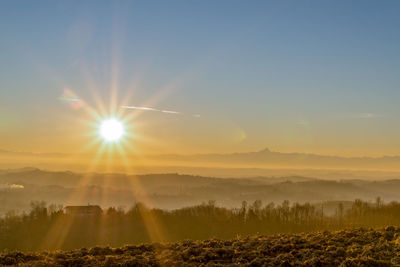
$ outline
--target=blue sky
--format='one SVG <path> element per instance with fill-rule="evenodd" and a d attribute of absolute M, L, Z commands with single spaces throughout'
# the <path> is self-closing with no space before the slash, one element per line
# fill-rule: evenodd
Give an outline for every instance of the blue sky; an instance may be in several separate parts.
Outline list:
<path fill-rule="evenodd" d="M 141 105 L 152 99 L 166 87 L 173 87 L 155 103 L 156 107 L 181 111 L 188 114 L 201 113 L 202 121 L 155 116 L 146 119 L 156 122 L 151 129 L 164 124 L 164 133 L 169 139 L 172 146 L 190 147 L 189 151 L 211 151 L 224 152 L 258 150 L 266 146 L 283 151 L 303 151 L 330 154 L 395 154 L 400 149 L 399 104 L 400 61 L 399 2 L 395 1 L 0 1 L 0 126 L 2 138 L 0 147 L 15 150 L 43 150 L 43 133 L 54 142 L 60 142 L 55 136 L 69 126 L 59 123 L 64 114 L 73 112 L 57 101 L 64 88 L 69 88 L 94 106 L 91 92 L 87 88 L 88 72 L 95 83 L 99 93 L 106 103 L 109 95 L 113 67 L 118 66 L 119 95 L 123 96 L 132 90 L 132 84 L 136 85 L 131 105 Z M 23 147 L 15 139 L 15 135 L 24 140 Z M 29 138 L 24 134 L 30 129 L 35 129 Z M 50 113 L 48 120 L 42 119 Z"/>

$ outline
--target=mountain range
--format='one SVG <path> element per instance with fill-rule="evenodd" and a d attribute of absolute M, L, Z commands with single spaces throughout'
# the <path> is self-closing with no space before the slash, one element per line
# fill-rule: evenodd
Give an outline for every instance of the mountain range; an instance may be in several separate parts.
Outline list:
<path fill-rule="evenodd" d="M 125 158 L 127 162 L 139 169 L 146 166 L 151 167 L 169 166 L 206 168 L 210 167 L 215 168 L 268 168 L 299 169 L 318 169 L 341 170 L 354 170 L 385 171 L 389 172 L 400 171 L 400 156 L 366 157 L 346 157 L 301 153 L 285 153 L 272 151 L 268 149 L 265 149 L 255 152 L 224 154 L 202 154 L 182 155 L 174 154 L 152 155 L 132 155 Z M 92 160 L 94 156 L 90 154 L 39 153 L 21 152 L 16 152 L 0 150 L 0 158 L 4 163 L 0 164 L 0 168 L 8 168 L 7 163 L 13 168 L 28 166 L 34 166 L 49 169 L 50 164 L 61 166 L 57 169 L 66 169 L 66 161 L 72 167 L 86 164 Z M 116 165 L 121 162 L 118 158 L 122 156 L 115 155 L 116 161 Z M 99 165 L 102 165 L 106 160 L 99 159 Z"/>

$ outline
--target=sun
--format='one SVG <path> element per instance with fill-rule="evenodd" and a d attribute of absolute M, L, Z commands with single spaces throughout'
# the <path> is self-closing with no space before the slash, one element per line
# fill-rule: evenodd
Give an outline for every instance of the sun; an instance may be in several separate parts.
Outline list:
<path fill-rule="evenodd" d="M 111 119 L 106 119 L 101 121 L 99 129 L 99 133 L 102 138 L 107 142 L 115 142 L 120 140 L 124 134 L 125 132 L 123 123 L 117 119 L 113 118 L 109 118 Z"/>

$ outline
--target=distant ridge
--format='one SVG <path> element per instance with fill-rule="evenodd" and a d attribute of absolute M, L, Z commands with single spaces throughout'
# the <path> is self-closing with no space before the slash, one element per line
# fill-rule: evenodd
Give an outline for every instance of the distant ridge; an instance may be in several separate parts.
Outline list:
<path fill-rule="evenodd" d="M 260 150 L 259 153 L 268 153 L 272 151 L 268 148 L 263 148 L 265 149 Z"/>
<path fill-rule="evenodd" d="M 314 154 L 297 152 L 287 153 L 271 151 L 268 147 L 261 150 L 253 152 L 246 152 L 226 154 L 208 154 L 186 155 L 167 155 L 159 156 L 160 159 L 209 163 L 216 163 L 228 165 L 233 164 L 236 166 L 242 165 L 256 167 L 279 167 L 324 168 L 364 169 L 400 170 L 400 156 L 365 157 L 346 157 Z"/>
<path fill-rule="evenodd" d="M 58 156 L 62 157 L 69 156 L 72 154 L 66 153 L 38 153 L 26 151 L 14 151 L 2 149 L 0 149 L 0 155 L 7 156 L 7 155 L 32 156 L 45 156 L 43 157 L 50 156 Z"/>
<path fill-rule="evenodd" d="M 323 169 L 339 169 L 364 170 L 400 171 L 400 156 L 364 157 L 348 157 L 324 155 L 296 152 L 289 153 L 271 151 L 268 147 L 261 150 L 252 152 L 239 152 L 227 154 L 220 154 L 216 153 L 183 155 L 175 154 L 151 155 L 146 155 L 146 159 L 151 160 L 157 164 L 173 164 L 176 166 L 214 166 L 218 167 L 253 168 L 300 168 Z M 26 159 L 26 164 L 30 164 L 29 159 L 49 158 L 60 161 L 67 157 L 75 157 L 78 161 L 81 159 L 90 159 L 93 155 L 87 154 L 40 153 L 22 152 L 16 152 L 4 150 L 0 150 L 0 155 L 3 159 L 9 157 L 14 159 L 20 157 Z M 136 155 L 129 157 L 133 160 L 141 157 Z"/>

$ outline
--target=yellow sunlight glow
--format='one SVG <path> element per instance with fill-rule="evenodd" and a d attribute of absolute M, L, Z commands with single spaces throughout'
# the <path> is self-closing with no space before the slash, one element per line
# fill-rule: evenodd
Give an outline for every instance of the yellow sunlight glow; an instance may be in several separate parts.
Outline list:
<path fill-rule="evenodd" d="M 80 118 L 81 123 L 88 129 L 86 145 L 81 148 L 84 153 L 90 153 L 94 147 L 98 149 L 90 162 L 83 178 L 79 181 L 79 185 L 88 189 L 84 191 L 76 190 L 70 194 L 67 203 L 71 205 L 81 205 L 85 203 L 85 197 L 89 194 L 97 194 L 86 185 L 90 185 L 95 176 L 94 172 L 102 170 L 108 173 L 118 172 L 120 166 L 115 164 L 120 164 L 126 174 L 130 176 L 128 180 L 135 201 L 145 203 L 150 207 L 154 206 L 153 201 L 137 176 L 131 174 L 136 173 L 136 165 L 131 156 L 140 157 L 140 162 L 146 162 L 146 158 L 136 146 L 136 142 L 152 144 L 158 141 L 154 139 L 140 135 L 140 128 L 147 125 L 139 123 L 136 119 L 142 114 L 143 110 L 129 110 L 121 108 L 121 106 L 129 106 L 132 92 L 136 90 L 136 81 L 134 80 L 127 94 L 123 98 L 123 102 L 118 101 L 118 51 L 113 51 L 113 62 L 111 69 L 112 78 L 108 105 L 103 101 L 96 83 L 88 69 L 83 68 L 86 84 L 92 93 L 95 101 L 95 106 L 90 105 L 81 98 L 78 108 L 82 108 L 90 116 Z M 71 229 L 76 222 L 74 217 L 66 223 L 62 216 L 52 225 L 43 240 L 41 249 L 56 248 L 62 248 Z M 168 240 L 167 232 L 157 215 L 144 211 L 140 211 L 142 217 L 145 222 L 145 230 L 151 240 L 159 242 Z M 145 103 L 139 103 L 140 106 L 151 106 L 162 100 L 165 95 L 177 88 L 179 79 L 164 88 Z M 103 189 L 97 204 L 104 205 L 108 197 Z M 80 98 L 71 91 L 73 104 Z M 104 179 L 102 186 L 107 187 L 109 179 Z M 104 238 L 103 233 L 98 233 L 99 242 Z"/>
<path fill-rule="evenodd" d="M 118 120 L 114 118 L 110 118 L 112 119 L 108 119 L 101 121 L 99 129 L 100 136 L 107 142 L 115 142 L 119 140 L 124 134 L 124 127 L 121 121 Z"/>

